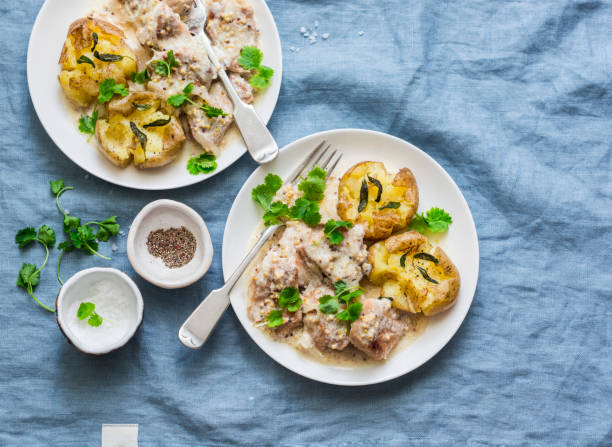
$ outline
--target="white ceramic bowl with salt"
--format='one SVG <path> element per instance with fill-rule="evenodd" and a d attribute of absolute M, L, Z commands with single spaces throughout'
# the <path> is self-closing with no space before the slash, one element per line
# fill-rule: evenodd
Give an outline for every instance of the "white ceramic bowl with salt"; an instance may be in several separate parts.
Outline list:
<path fill-rule="evenodd" d="M 85 354 L 98 355 L 106 354 L 123 346 L 131 339 L 142 323 L 144 307 L 142 296 L 137 286 L 129 276 L 115 268 L 106 268 L 96 267 L 83 270 L 77 273 L 64 283 L 58 295 L 56 303 L 58 325 L 70 343 Z M 97 327 L 91 326 L 86 318 L 82 320 L 77 317 L 77 312 L 82 302 L 89 302 L 95 304 L 95 312 L 102 317 L 102 324 Z"/>

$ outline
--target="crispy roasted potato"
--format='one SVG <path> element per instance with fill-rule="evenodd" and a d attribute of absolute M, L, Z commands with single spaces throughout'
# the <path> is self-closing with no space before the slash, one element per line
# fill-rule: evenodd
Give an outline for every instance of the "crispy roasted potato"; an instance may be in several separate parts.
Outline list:
<path fill-rule="evenodd" d="M 172 161 L 179 153 L 185 138 L 182 127 L 174 113 L 161 96 L 151 92 L 134 92 L 125 97 L 112 100 L 108 106 L 108 116 L 104 119 L 99 119 L 96 126 L 96 136 L 102 153 L 117 166 L 125 167 L 133 160 L 135 166 L 141 168 L 150 168 L 162 166 Z M 142 143 L 136 134 L 141 131 L 146 138 L 145 149 L 142 148 Z M 158 125 L 145 127 L 156 121 Z M 163 123 L 169 119 L 169 123 Z M 135 125 L 135 130 L 131 124 Z"/>
<path fill-rule="evenodd" d="M 410 231 L 392 236 L 371 246 L 369 250 L 369 260 L 373 267 L 369 278 L 372 283 L 381 286 L 381 296 L 393 298 L 393 304 L 396 308 L 413 313 L 421 312 L 425 315 L 433 315 L 441 312 L 451 307 L 455 302 L 460 286 L 460 276 L 458 270 L 450 259 L 440 247 L 433 247 L 426 237 L 415 231 Z"/>
<path fill-rule="evenodd" d="M 79 107 L 87 107 L 98 97 L 98 83 L 107 78 L 112 78 L 118 83 L 126 83 L 129 75 L 137 70 L 137 66 L 134 54 L 125 41 L 125 36 L 121 29 L 110 23 L 103 20 L 88 17 L 79 19 L 71 24 L 59 61 L 61 71 L 58 77 L 62 88 L 69 99 Z M 124 58 L 115 62 L 104 62 L 95 57 L 92 51 L 94 41 L 93 32 L 97 33 L 98 39 L 95 49 L 100 55 L 120 55 Z M 92 61 L 95 67 L 88 62 L 78 61 L 83 56 Z"/>
<path fill-rule="evenodd" d="M 408 168 L 403 168 L 395 175 L 388 172 L 383 163 L 367 161 L 356 164 L 346 172 L 340 181 L 338 189 L 338 197 L 337 212 L 341 219 L 361 224 L 365 227 L 365 238 L 377 240 L 388 237 L 394 232 L 406 227 L 416 212 L 418 205 L 418 189 L 415 177 Z M 367 203 L 363 195 L 367 189 Z M 382 192 L 377 184 L 382 187 Z"/>

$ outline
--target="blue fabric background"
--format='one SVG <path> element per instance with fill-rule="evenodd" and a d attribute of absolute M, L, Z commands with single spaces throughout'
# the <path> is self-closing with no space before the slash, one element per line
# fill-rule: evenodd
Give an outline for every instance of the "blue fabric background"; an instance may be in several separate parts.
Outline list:
<path fill-rule="evenodd" d="M 273 0 L 269 2 L 282 38 L 285 70 L 282 90 L 270 128 L 281 146 L 315 131 L 341 127 L 359 127 L 384 131 L 408 140 L 432 155 L 456 179 L 473 211 L 480 239 L 481 273 L 473 306 L 459 332 L 440 354 L 413 373 L 389 383 L 357 389 L 323 385 L 299 377 L 273 362 L 245 334 L 232 311 L 228 311 L 203 351 L 191 352 L 177 342 L 177 328 L 205 294 L 221 284 L 221 242 L 224 223 L 235 193 L 256 165 L 247 156 L 209 182 L 175 191 L 154 193 L 128 190 L 89 177 L 62 154 L 43 131 L 28 96 L 25 62 L 28 37 L 42 0 L 6 1 L 0 5 L 1 44 L 0 123 L 2 181 L 0 319 L 0 446 L 99 446 L 101 423 L 139 423 L 141 446 L 245 445 L 612 445 L 612 272 L 610 266 L 612 223 L 611 141 L 612 133 L 612 5 L 608 1 Z M 212 268 L 202 281 L 181 291 L 161 291 L 137 277 L 128 264 L 123 237 L 110 265 L 128 271 L 140 286 L 146 301 L 145 322 L 135 339 L 118 352 L 102 358 L 86 358 L 65 342 L 53 317 L 40 309 L 14 284 L 21 262 L 42 260 L 41 247 L 20 250 L 13 242 L 14 232 L 25 225 L 48 223 L 61 233 L 60 220 L 48 188 L 48 180 L 61 176 L 77 190 L 64 195 L 65 207 L 82 216 L 104 216 L 117 213 L 125 230 L 140 208 L 152 200 L 165 197 L 183 201 L 201 213 L 209 225 L 216 249 Z M 59 289 L 53 271 L 58 252 L 54 250 L 37 292 L 51 303 Z M 72 253 L 65 261 L 63 276 L 104 262 Z M 310 46 L 299 32 L 300 26 L 311 27 L 316 19 L 330 38 Z"/>

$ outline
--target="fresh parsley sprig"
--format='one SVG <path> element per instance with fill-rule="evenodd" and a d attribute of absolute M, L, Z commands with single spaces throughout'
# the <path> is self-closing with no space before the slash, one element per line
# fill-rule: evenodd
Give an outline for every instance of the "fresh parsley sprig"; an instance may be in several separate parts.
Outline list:
<path fill-rule="evenodd" d="M 35 264 L 24 263 L 19 271 L 17 281 L 17 286 L 24 288 L 33 299 L 42 307 L 53 314 L 55 310 L 44 304 L 34 295 L 34 291 L 40 280 L 40 273 L 47 263 L 49 256 L 49 248 L 54 247 L 56 240 L 54 231 L 46 225 L 42 225 L 37 232 L 33 227 L 29 227 L 19 230 L 15 237 L 15 241 L 21 249 L 33 242 L 39 242 L 45 249 L 45 258 L 41 266 L 38 269 Z"/>
<path fill-rule="evenodd" d="M 117 84 L 113 78 L 107 78 L 100 82 L 98 86 L 99 88 L 98 102 L 101 104 L 105 104 L 111 100 L 115 94 L 117 94 L 123 97 L 127 96 L 129 94 L 129 90 L 127 88 L 124 84 Z"/>
<path fill-rule="evenodd" d="M 283 313 L 283 309 L 285 309 L 289 312 L 293 313 L 298 311 L 302 304 L 302 299 L 300 298 L 298 289 L 294 287 L 285 287 L 280 293 L 278 299 L 278 305 L 282 308 L 270 311 L 266 316 L 267 326 L 271 328 L 284 324 Z"/>
<path fill-rule="evenodd" d="M 100 327 L 104 319 L 95 311 L 95 304 L 90 302 L 82 302 L 79 307 L 77 311 L 77 318 L 80 320 L 88 319 L 88 324 L 93 327 Z"/>
<path fill-rule="evenodd" d="M 202 109 L 205 113 L 207 117 L 212 118 L 222 116 L 228 116 L 222 109 L 211 106 L 208 103 L 198 104 L 189 98 L 192 93 L 194 88 L 192 81 L 182 90 L 182 94 L 178 94 L 170 96 L 167 100 L 168 105 L 169 103 L 173 108 L 178 108 L 182 106 L 187 102 L 193 105 Z"/>
<path fill-rule="evenodd" d="M 415 215 L 409 226 L 410 229 L 415 230 L 424 235 L 427 230 L 435 233 L 442 233 L 448 230 L 449 225 L 453 223 L 452 218 L 447 212 L 440 208 L 434 207 L 429 210 L 428 212 Z"/>
<path fill-rule="evenodd" d="M 241 50 L 238 62 L 245 70 L 254 71 L 254 73 L 249 82 L 252 86 L 258 89 L 264 89 L 270 84 L 270 80 L 274 73 L 273 69 L 267 66 L 261 64 L 263 57 L 262 51 L 253 46 L 244 46 Z"/>
<path fill-rule="evenodd" d="M 80 116 L 78 129 L 81 132 L 88 135 L 95 135 L 96 124 L 98 119 L 98 114 L 97 105 L 96 103 L 92 112 L 91 116 L 85 114 Z"/>
<path fill-rule="evenodd" d="M 133 72 L 130 76 L 132 81 L 139 84 L 144 84 L 152 79 L 149 73 L 149 67 L 153 65 L 153 71 L 157 74 L 163 77 L 169 77 L 172 73 L 172 69 L 180 66 L 180 64 L 175 57 L 173 50 L 167 52 L 166 60 L 154 60 L 148 63 L 146 67 L 140 72 Z"/>
<path fill-rule="evenodd" d="M 361 302 L 355 302 L 354 300 L 363 294 L 362 289 L 356 288 L 351 290 L 344 281 L 337 281 L 334 285 L 335 296 L 325 295 L 319 298 L 319 309 L 323 314 L 335 315 L 338 320 L 347 322 L 347 333 L 350 329 L 350 325 L 360 317 L 363 305 Z M 339 312 L 341 303 L 346 307 Z"/>
<path fill-rule="evenodd" d="M 324 234 L 329 240 L 330 245 L 337 245 L 341 243 L 344 239 L 344 234 L 339 229 L 344 228 L 349 229 L 353 227 L 353 223 L 348 221 L 337 221 L 333 219 L 329 219 L 326 223 L 324 227 Z"/>
<path fill-rule="evenodd" d="M 197 175 L 201 173 L 206 174 L 212 172 L 217 168 L 217 164 L 215 155 L 206 153 L 204 153 L 197 156 L 191 156 L 187 163 L 187 169 L 189 173 L 193 175 Z"/>

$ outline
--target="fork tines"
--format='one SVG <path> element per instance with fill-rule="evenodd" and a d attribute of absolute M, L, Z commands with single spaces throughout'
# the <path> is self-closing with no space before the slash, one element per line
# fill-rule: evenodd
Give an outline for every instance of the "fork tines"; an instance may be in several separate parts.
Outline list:
<path fill-rule="evenodd" d="M 332 146 L 328 144 L 326 145 L 325 139 L 313 150 L 295 170 L 295 175 L 289 179 L 291 183 L 295 183 L 300 178 L 306 175 L 314 166 L 318 166 L 327 171 L 327 176 L 329 177 L 342 157 L 342 154 L 337 151 L 339 150 L 333 150 L 322 163 L 321 161 Z"/>

